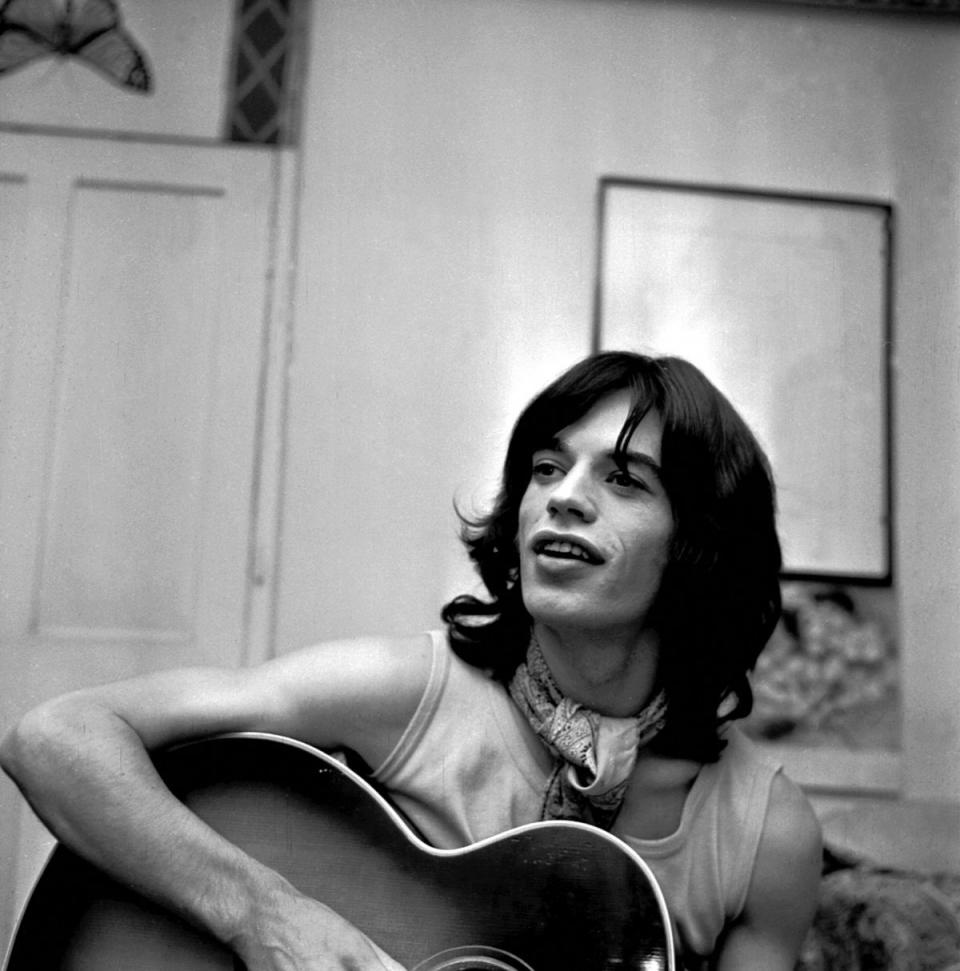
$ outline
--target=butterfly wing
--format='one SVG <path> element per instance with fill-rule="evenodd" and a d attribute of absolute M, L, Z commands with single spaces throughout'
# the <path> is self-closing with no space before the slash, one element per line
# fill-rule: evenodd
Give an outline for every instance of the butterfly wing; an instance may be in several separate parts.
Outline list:
<path fill-rule="evenodd" d="M 78 0 L 76 7 L 68 7 L 67 50 L 102 73 L 115 83 L 146 93 L 151 87 L 151 78 L 145 57 L 134 40 L 121 26 L 120 12 L 114 0 Z"/>
<path fill-rule="evenodd" d="M 76 56 L 102 73 L 115 83 L 144 93 L 151 91 L 151 76 L 145 58 L 131 37 L 119 28 L 113 28 L 88 41 L 75 52 Z"/>
<path fill-rule="evenodd" d="M 100 35 L 120 27 L 120 12 L 114 0 L 68 0 L 66 23 L 66 50 L 70 53 L 75 53 Z"/>
<path fill-rule="evenodd" d="M 47 42 L 39 40 L 27 32 L 13 29 L 6 30 L 0 29 L 0 74 L 17 68 L 39 57 L 55 53 L 55 48 Z"/>
<path fill-rule="evenodd" d="M 51 0 L 6 0 L 0 7 L 0 33 L 26 35 L 55 49 L 60 46 L 62 34 L 62 15 Z"/>
<path fill-rule="evenodd" d="M 143 93 L 151 90 L 151 75 L 145 57 L 135 41 L 121 26 L 119 8 L 114 0 L 67 0 L 62 14 L 51 0 L 5 0 L 0 7 L 0 73 L 16 68 L 40 56 L 56 53 L 76 56 L 102 73 L 115 83 Z"/>
<path fill-rule="evenodd" d="M 7 0 L 0 7 L 0 73 L 15 69 L 37 58 L 57 52 L 61 34 L 60 20 L 56 9 L 50 0 Z"/>

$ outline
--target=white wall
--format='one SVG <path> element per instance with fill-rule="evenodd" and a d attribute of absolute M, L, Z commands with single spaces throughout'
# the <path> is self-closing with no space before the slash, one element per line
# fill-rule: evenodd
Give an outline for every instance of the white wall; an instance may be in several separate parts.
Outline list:
<path fill-rule="evenodd" d="M 798 192 L 849 194 L 889 199 L 896 208 L 895 322 L 898 606 L 905 651 L 907 791 L 914 796 L 960 797 L 959 714 L 954 703 L 960 689 L 960 567 L 957 417 L 960 407 L 957 300 L 960 27 L 952 20 L 746 3 L 620 2 L 601 0 L 422 0 L 414 5 L 385 0 L 328 1 L 314 6 L 310 75 L 306 97 L 303 190 L 278 636 L 280 650 L 322 637 L 376 630 L 411 630 L 435 624 L 440 603 L 471 581 L 458 545 L 451 499 L 489 495 L 508 427 L 520 404 L 546 379 L 588 350 L 595 251 L 595 187 L 601 175 L 698 181 Z"/>

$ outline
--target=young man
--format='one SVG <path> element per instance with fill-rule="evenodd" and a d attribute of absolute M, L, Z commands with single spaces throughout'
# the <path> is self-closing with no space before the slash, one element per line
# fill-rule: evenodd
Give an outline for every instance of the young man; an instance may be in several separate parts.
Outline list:
<path fill-rule="evenodd" d="M 575 366 L 534 399 L 518 420 L 508 448 L 500 497 L 490 516 L 465 525 L 465 538 L 490 598 L 459 597 L 443 609 L 448 631 L 401 640 L 380 638 L 320 645 L 251 669 L 175 671 L 68 695 L 29 714 L 2 746 L 2 763 L 58 838 L 98 864 L 229 944 L 253 971 L 341 968 L 398 971 L 400 965 L 349 924 L 219 837 L 170 795 L 154 772 L 147 751 L 182 740 L 225 731 L 254 730 L 288 735 L 322 748 L 349 748 L 359 755 L 427 839 L 444 848 L 463 845 L 539 818 L 576 818 L 609 829 L 636 849 L 656 874 L 678 928 L 685 965 L 743 971 L 790 971 L 814 911 L 820 872 L 820 829 L 799 789 L 759 755 L 731 723 L 751 710 L 748 674 L 778 619 L 780 551 L 774 524 L 774 491 L 765 456 L 738 414 L 698 370 L 682 360 L 613 352 L 594 356 Z"/>

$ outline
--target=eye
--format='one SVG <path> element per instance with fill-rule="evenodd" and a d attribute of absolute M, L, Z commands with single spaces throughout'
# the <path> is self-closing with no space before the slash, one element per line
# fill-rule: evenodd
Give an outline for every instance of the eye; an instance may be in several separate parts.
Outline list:
<path fill-rule="evenodd" d="M 617 468 L 607 476 L 607 481 L 618 488 L 626 490 L 637 490 L 650 491 L 646 482 L 642 479 L 631 473 L 626 468 Z"/>
<path fill-rule="evenodd" d="M 541 458 L 534 460 L 532 468 L 532 478 L 542 481 L 548 479 L 558 476 L 562 471 L 558 464 L 550 459 Z"/>

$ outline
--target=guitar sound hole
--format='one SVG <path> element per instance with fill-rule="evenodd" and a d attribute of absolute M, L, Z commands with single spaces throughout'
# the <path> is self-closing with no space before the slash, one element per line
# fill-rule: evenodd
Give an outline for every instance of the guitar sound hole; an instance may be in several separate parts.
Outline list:
<path fill-rule="evenodd" d="M 510 953 L 489 947 L 458 947 L 438 953 L 417 966 L 412 971 L 535 971 L 528 964 Z"/>

